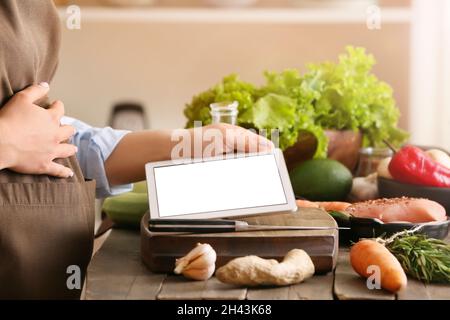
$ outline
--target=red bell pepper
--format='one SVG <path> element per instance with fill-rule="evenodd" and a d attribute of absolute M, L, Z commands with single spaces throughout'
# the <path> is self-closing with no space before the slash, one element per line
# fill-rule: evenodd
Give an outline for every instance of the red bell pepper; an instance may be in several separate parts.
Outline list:
<path fill-rule="evenodd" d="M 422 150 L 419 148 L 412 146 L 405 146 L 393 156 L 389 166 L 389 170 L 393 178 L 398 181 L 411 184 L 438 187 L 445 187 L 450 188 L 450 169 L 442 165 L 435 161 Z"/>

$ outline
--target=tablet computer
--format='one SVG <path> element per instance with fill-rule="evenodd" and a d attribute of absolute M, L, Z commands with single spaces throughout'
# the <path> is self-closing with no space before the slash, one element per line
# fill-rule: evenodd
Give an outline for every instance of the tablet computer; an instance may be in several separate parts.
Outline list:
<path fill-rule="evenodd" d="M 276 212 L 293 211 L 297 209 L 294 195 L 282 151 L 276 148 L 273 152 L 261 154 L 234 154 L 202 159 L 188 159 L 146 163 L 146 173 L 148 189 L 150 215 L 150 219 L 202 219 L 246 216 Z"/>

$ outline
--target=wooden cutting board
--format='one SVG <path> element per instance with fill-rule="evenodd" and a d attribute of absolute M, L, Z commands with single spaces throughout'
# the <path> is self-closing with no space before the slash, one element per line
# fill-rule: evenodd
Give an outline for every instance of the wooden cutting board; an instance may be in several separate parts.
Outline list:
<path fill-rule="evenodd" d="M 261 257 L 282 260 L 286 253 L 292 249 L 296 248 L 305 250 L 311 257 L 315 265 L 317 274 L 326 273 L 335 268 L 338 250 L 338 229 L 322 230 L 296 230 L 239 232 L 227 233 L 189 234 L 185 233 L 158 233 L 150 232 L 147 227 L 149 217 L 147 213 L 143 218 L 141 224 L 141 253 L 143 261 L 152 272 L 172 272 L 175 264 L 175 259 L 183 256 L 191 250 L 198 243 L 208 243 L 214 248 L 217 254 L 216 268 L 220 267 L 232 259 L 248 255 L 256 255 Z M 336 222 L 328 213 L 320 209 L 308 208 L 302 208 L 293 213 L 278 213 L 238 219 L 255 225 L 306 226 L 329 227 L 337 227 Z"/>

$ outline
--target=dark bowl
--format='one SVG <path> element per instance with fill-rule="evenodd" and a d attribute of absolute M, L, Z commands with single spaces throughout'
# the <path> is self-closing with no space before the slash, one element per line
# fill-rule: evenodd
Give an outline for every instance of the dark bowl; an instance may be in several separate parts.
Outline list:
<path fill-rule="evenodd" d="M 400 182 L 390 179 L 379 177 L 378 182 L 379 195 L 383 198 L 393 198 L 406 196 L 407 197 L 420 198 L 424 198 L 435 201 L 439 203 L 446 209 L 447 215 L 450 215 L 450 188 L 445 188 L 431 187 L 416 185 L 408 184 Z"/>
<path fill-rule="evenodd" d="M 350 217 L 351 237 L 354 242 L 361 238 L 372 238 L 381 236 L 388 237 L 398 232 L 414 229 L 419 226 L 423 227 L 417 231 L 417 233 L 424 234 L 431 238 L 440 239 L 445 239 L 449 233 L 450 225 L 450 217 L 445 221 L 432 222 L 426 223 L 409 223 L 405 222 L 397 223 L 384 223 L 378 219 L 368 218 Z"/>

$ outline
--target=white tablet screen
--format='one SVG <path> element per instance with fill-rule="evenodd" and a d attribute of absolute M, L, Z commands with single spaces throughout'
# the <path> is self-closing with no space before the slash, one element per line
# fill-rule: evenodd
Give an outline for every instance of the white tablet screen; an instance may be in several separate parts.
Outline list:
<path fill-rule="evenodd" d="M 187 164 L 159 167 L 154 167 L 154 173 L 159 213 L 160 217 L 200 213 L 256 207 L 287 204 L 287 202 L 274 154 L 261 155 Z"/>

